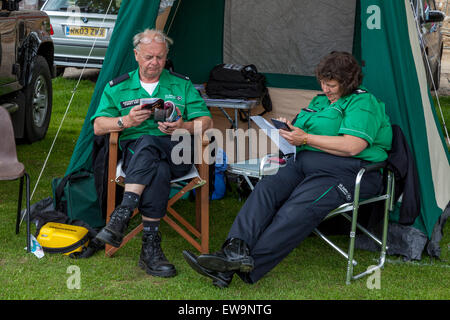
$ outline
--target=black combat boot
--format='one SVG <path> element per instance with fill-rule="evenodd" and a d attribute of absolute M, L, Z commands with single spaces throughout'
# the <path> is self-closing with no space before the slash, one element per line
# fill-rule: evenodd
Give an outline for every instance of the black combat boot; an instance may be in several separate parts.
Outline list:
<path fill-rule="evenodd" d="M 220 251 L 210 254 L 203 254 L 198 256 L 197 260 L 200 265 L 207 269 L 219 272 L 238 271 L 246 273 L 252 271 L 254 267 L 254 259 L 249 255 L 250 253 L 248 246 L 243 240 L 236 238 L 232 238 L 225 242 Z"/>
<path fill-rule="evenodd" d="M 115 247 L 119 247 L 123 239 L 125 231 L 127 227 L 133 211 L 134 210 L 130 208 L 125 206 L 118 205 L 115 209 L 111 215 L 110 219 L 106 226 L 97 234 L 96 239 Z"/>
<path fill-rule="evenodd" d="M 154 276 L 163 277 L 172 277 L 176 275 L 176 271 L 175 266 L 168 261 L 164 254 L 160 245 L 161 241 L 161 236 L 159 232 L 152 232 L 150 233 L 144 233 L 142 240 L 142 247 L 139 262 L 139 266 L 149 274 Z"/>

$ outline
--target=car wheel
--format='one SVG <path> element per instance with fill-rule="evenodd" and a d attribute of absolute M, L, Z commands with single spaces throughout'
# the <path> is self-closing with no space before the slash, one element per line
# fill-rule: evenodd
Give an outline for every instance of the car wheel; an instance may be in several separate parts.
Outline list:
<path fill-rule="evenodd" d="M 25 138 L 29 143 L 40 140 L 45 137 L 50 121 L 52 106 L 52 85 L 50 71 L 46 60 L 41 56 L 35 56 L 31 64 L 31 82 L 23 89 L 24 91 L 26 101 L 25 120 Z"/>
<path fill-rule="evenodd" d="M 437 64 L 436 69 L 433 75 L 433 79 L 435 86 L 435 90 L 437 91 L 439 89 L 440 85 L 441 66 L 441 61 L 439 61 L 438 66 Z"/>

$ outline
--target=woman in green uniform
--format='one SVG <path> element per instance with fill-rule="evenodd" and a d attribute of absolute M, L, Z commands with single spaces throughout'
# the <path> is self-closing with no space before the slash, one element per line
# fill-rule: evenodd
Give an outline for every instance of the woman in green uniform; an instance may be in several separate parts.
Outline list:
<path fill-rule="evenodd" d="M 385 105 L 361 86 L 362 78 L 361 68 L 351 54 L 343 52 L 333 52 L 322 59 L 316 70 L 316 76 L 321 85 L 323 93 L 315 97 L 307 108 L 302 109 L 293 122 L 286 121 L 292 131 L 280 130 L 280 135 L 297 148 L 296 156 L 288 161 L 286 166 L 280 169 L 276 175 L 266 177 L 259 182 L 239 212 L 220 251 L 214 253 L 197 256 L 187 251 L 183 252 L 185 259 L 193 269 L 202 275 L 213 279 L 213 284 L 220 287 L 228 286 L 236 272 L 246 283 L 255 283 L 273 268 L 316 228 L 329 212 L 344 203 L 352 200 L 356 175 L 361 167 L 367 164 L 385 160 L 392 141 L 392 132 L 389 119 L 385 112 Z M 362 198 L 375 195 L 382 190 L 382 177 L 380 172 L 371 172 L 364 176 L 360 192 Z"/>

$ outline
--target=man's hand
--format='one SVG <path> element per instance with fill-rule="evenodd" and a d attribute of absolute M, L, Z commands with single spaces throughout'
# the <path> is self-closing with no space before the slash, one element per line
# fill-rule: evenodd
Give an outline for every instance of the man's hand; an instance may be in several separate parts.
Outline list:
<path fill-rule="evenodd" d="M 179 119 L 173 122 L 158 122 L 158 129 L 162 132 L 167 134 L 172 135 L 175 130 L 178 129 L 184 128 L 184 121 L 183 121 L 181 113 L 178 107 L 176 107 L 177 117 Z"/>
<path fill-rule="evenodd" d="M 128 128 L 137 126 L 141 124 L 141 123 L 149 118 L 151 114 L 151 111 L 147 109 L 143 109 L 141 104 L 132 108 L 127 116 L 124 117 L 124 122 L 125 128 Z"/>

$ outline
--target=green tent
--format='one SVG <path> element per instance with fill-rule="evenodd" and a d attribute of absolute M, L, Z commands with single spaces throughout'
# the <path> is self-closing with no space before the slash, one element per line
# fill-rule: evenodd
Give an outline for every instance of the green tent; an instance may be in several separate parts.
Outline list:
<path fill-rule="evenodd" d="M 390 229 L 395 233 L 407 232 L 409 241 L 406 246 L 414 247 L 415 254 L 400 252 L 410 258 L 419 259 L 427 243 L 435 247 L 427 252 L 437 256 L 440 231 L 445 221 L 450 195 L 450 178 L 449 155 L 427 85 L 417 29 L 409 0 L 384 1 L 380 0 L 304 0 L 300 1 L 272 0 L 199 0 L 193 1 L 123 0 L 109 48 L 95 90 L 87 116 L 66 174 L 73 172 L 81 168 L 91 169 L 91 155 L 93 136 L 92 126 L 89 120 L 94 113 L 105 85 L 110 80 L 137 67 L 132 50 L 132 37 L 136 33 L 155 26 L 160 5 L 171 5 L 159 17 L 170 11 L 165 26 L 166 33 L 175 40 L 169 55 L 174 64 L 176 72 L 188 75 L 194 83 L 206 83 L 211 68 L 218 63 L 254 64 L 265 74 L 274 106 L 273 114 L 289 114 L 298 110 L 301 105 L 296 97 L 309 97 L 320 89 L 313 75 L 314 67 L 323 55 L 333 50 L 351 51 L 363 65 L 365 87 L 386 103 L 388 113 L 393 123 L 401 126 L 415 157 L 419 177 L 421 196 L 421 211 L 413 226 L 396 228 L 395 214 Z M 412 248 L 406 248 L 404 252 L 410 252 Z"/>

